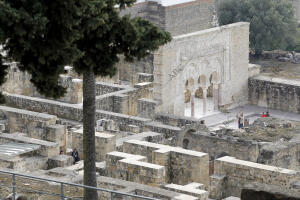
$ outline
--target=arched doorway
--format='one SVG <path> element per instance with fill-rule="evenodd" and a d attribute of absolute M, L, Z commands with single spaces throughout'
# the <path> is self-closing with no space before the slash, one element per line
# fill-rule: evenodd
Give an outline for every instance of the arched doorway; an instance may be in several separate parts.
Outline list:
<path fill-rule="evenodd" d="M 189 140 L 185 138 L 184 140 L 183 138 L 183 142 L 182 146 L 184 149 L 188 149 L 189 141 Z"/>

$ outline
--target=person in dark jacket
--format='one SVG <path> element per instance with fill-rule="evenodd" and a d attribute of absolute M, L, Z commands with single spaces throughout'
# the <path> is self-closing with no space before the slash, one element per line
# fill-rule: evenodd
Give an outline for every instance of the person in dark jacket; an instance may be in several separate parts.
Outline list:
<path fill-rule="evenodd" d="M 79 160 L 80 162 L 79 154 L 76 148 L 75 148 L 72 153 L 72 157 L 74 158 L 74 164 L 76 164 Z"/>

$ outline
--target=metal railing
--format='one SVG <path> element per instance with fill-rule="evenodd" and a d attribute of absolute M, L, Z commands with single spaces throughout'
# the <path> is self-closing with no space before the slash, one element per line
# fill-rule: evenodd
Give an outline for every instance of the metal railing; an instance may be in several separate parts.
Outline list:
<path fill-rule="evenodd" d="M 47 195 L 52 196 L 60 197 L 61 200 L 72 199 L 70 200 L 77 199 L 83 199 L 82 197 L 78 198 L 79 197 L 74 198 L 65 196 L 64 191 L 64 186 L 70 186 L 82 188 L 85 188 L 98 191 L 110 193 L 111 199 L 112 200 L 114 200 L 115 195 L 117 195 L 129 197 L 134 197 L 139 199 L 150 200 L 159 200 L 159 199 L 148 197 L 132 194 L 121 192 L 116 191 L 102 188 L 98 188 L 79 184 L 71 183 L 64 182 L 51 179 L 37 177 L 28 175 L 20 174 L 12 172 L 0 170 L 0 174 L 12 175 L 11 176 L 12 185 L 9 187 L 12 188 L 12 194 L 13 200 L 16 200 L 17 190 L 16 177 L 20 177 L 33 180 L 40 181 L 49 182 L 53 182 L 59 184 L 60 184 L 60 194 L 42 193 Z M 41 193 L 41 191 L 36 191 L 37 193 Z M 0 181 L 0 185 L 1 187 L 1 183 Z M 34 189 L 33 192 L 35 191 Z"/>

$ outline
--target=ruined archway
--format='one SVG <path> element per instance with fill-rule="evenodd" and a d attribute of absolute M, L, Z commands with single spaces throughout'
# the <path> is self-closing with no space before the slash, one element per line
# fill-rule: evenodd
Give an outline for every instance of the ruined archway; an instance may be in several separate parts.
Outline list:
<path fill-rule="evenodd" d="M 177 140 L 176 142 L 177 146 L 186 147 L 183 145 L 187 144 L 187 148 L 189 149 L 193 149 L 193 145 L 195 145 L 193 142 L 193 135 L 197 133 L 197 131 L 208 131 L 208 129 L 205 124 L 202 124 L 199 120 L 199 123 L 189 124 L 183 127 L 182 128 L 182 129 L 178 135 L 176 139 Z"/>
<path fill-rule="evenodd" d="M 186 137 L 185 139 L 184 137 L 182 146 L 184 149 L 188 149 L 189 141 Z"/>

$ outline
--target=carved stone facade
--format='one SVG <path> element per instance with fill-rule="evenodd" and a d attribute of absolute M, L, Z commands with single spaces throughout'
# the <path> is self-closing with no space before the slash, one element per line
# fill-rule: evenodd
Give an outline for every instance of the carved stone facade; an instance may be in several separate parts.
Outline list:
<path fill-rule="evenodd" d="M 185 98 L 184 93 L 187 88 L 191 93 L 191 103 L 193 106 L 193 99 L 197 89 L 202 88 L 203 92 L 203 113 L 205 113 L 206 105 L 206 100 L 208 93 L 212 93 L 215 110 L 223 108 L 232 107 L 247 103 L 248 58 L 249 50 L 248 51 L 249 39 L 249 23 L 237 23 L 232 25 L 215 28 L 174 37 L 172 42 L 164 46 L 155 54 L 154 61 L 155 66 L 154 71 L 154 98 L 161 103 L 157 111 L 179 115 L 183 115 Z"/>

